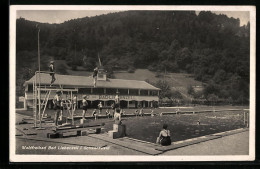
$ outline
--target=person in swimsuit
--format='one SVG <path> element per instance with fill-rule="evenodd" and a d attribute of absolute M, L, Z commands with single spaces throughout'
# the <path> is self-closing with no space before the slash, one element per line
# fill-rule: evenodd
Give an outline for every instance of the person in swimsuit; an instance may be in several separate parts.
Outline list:
<path fill-rule="evenodd" d="M 106 109 L 106 115 L 109 119 L 111 116 L 109 109 Z"/>
<path fill-rule="evenodd" d="M 115 101 L 115 107 L 113 108 L 117 109 L 115 108 L 120 108 L 120 103 L 119 92 L 116 92 Z"/>
<path fill-rule="evenodd" d="M 136 118 L 139 114 L 138 111 L 139 113 L 138 109 L 134 111 L 136 112 L 134 113 L 136 116 Z"/>
<path fill-rule="evenodd" d="M 64 99 L 61 99 L 60 106 L 60 120 L 62 120 L 64 107 Z"/>
<path fill-rule="evenodd" d="M 95 108 L 92 114 L 92 116 L 96 117 L 95 118 L 96 121 L 97 117 L 97 113 Z"/>
<path fill-rule="evenodd" d="M 140 111 L 139 115 L 142 116 L 144 116 L 143 108 L 141 108 Z"/>
<path fill-rule="evenodd" d="M 120 110 L 118 107 L 115 112 L 114 117 L 115 124 L 121 125 L 122 124 L 121 117 Z"/>
<path fill-rule="evenodd" d="M 58 126 L 58 121 L 61 109 L 61 105 L 60 107 L 61 103 L 61 95 L 60 97 L 61 93 L 60 91 L 56 91 L 56 95 L 54 97 L 53 102 L 54 106 L 54 110 L 56 110 L 55 119 L 55 125 Z"/>
<path fill-rule="evenodd" d="M 94 83 L 94 87 L 96 87 L 97 77 L 98 72 L 98 68 L 97 66 L 94 70 L 93 75 Z"/>
<path fill-rule="evenodd" d="M 103 106 L 101 101 L 98 105 L 99 113 L 100 115 L 102 112 L 102 108 Z"/>
<path fill-rule="evenodd" d="M 75 111 L 77 106 L 77 95 L 74 95 L 73 100 L 73 111 Z"/>
<path fill-rule="evenodd" d="M 87 111 L 87 108 L 88 104 L 86 98 L 88 96 L 84 95 L 83 97 L 82 104 L 83 105 L 82 109 L 83 109 L 82 117 L 83 121 L 85 119 L 85 115 Z"/>
<path fill-rule="evenodd" d="M 113 102 L 111 105 L 112 113 L 113 118 L 114 117 L 115 111 L 115 104 Z"/>
<path fill-rule="evenodd" d="M 163 128 L 159 134 L 159 137 L 157 139 L 157 143 L 162 145 L 163 146 L 171 145 L 170 131 L 166 129 L 169 127 L 167 126 L 169 125 L 165 124 L 164 123 Z"/>
<path fill-rule="evenodd" d="M 151 113 L 151 117 L 152 117 L 156 116 L 154 114 L 154 110 L 152 110 Z"/>
<path fill-rule="evenodd" d="M 54 73 L 55 70 L 54 65 L 54 61 L 51 61 L 50 64 L 49 69 L 51 73 L 50 74 L 50 75 L 52 78 L 50 86 L 52 86 L 52 85 L 56 79 L 55 76 L 55 71 Z"/>

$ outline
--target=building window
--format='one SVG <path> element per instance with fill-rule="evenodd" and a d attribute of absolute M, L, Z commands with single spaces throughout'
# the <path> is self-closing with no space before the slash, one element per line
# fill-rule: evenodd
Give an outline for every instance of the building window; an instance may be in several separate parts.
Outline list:
<path fill-rule="evenodd" d="M 106 88 L 106 94 L 111 95 L 115 95 L 117 90 L 112 88 Z"/>
<path fill-rule="evenodd" d="M 78 91 L 79 94 L 91 94 L 91 89 L 89 88 L 79 88 Z"/>
<path fill-rule="evenodd" d="M 118 89 L 118 90 L 121 96 L 122 95 L 128 95 L 128 89 Z"/>
<path fill-rule="evenodd" d="M 93 94 L 104 94 L 104 88 L 93 88 Z"/>
<path fill-rule="evenodd" d="M 143 96 L 148 96 L 148 90 L 140 90 L 140 95 Z"/>
<path fill-rule="evenodd" d="M 157 96 L 158 95 L 158 91 L 152 90 L 154 91 L 150 91 L 150 95 L 153 96 Z"/>
<path fill-rule="evenodd" d="M 136 89 L 129 89 L 129 95 L 139 95 L 138 90 Z"/>
<path fill-rule="evenodd" d="M 28 92 L 33 92 L 33 85 L 30 85 L 29 83 L 28 88 Z"/>

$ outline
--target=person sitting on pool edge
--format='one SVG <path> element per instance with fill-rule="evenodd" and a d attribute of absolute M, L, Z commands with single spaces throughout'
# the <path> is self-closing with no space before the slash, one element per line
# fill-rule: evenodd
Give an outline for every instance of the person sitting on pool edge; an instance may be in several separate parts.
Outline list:
<path fill-rule="evenodd" d="M 156 143 L 161 144 L 163 146 L 171 145 L 170 131 L 166 129 L 169 127 L 167 126 L 169 125 L 165 124 L 164 123 L 163 128 L 159 134 L 159 137 L 157 137 Z"/>
<path fill-rule="evenodd" d="M 121 125 L 125 127 L 123 127 L 124 131 L 123 130 L 124 136 L 128 135 L 126 133 L 126 129 L 125 125 L 123 123 L 122 125 L 121 113 L 119 112 L 121 112 L 120 108 L 118 108 L 115 110 L 114 119 L 114 124 Z"/>
<path fill-rule="evenodd" d="M 121 117 L 120 109 L 118 107 L 115 111 L 114 118 L 115 124 L 121 125 L 122 124 Z"/>

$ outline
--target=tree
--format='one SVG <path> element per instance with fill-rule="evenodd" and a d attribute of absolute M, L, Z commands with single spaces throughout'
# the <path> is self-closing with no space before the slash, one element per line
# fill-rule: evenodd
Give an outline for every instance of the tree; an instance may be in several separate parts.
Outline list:
<path fill-rule="evenodd" d="M 195 93 L 194 89 L 190 84 L 187 88 L 187 91 L 189 95 L 193 96 Z"/>

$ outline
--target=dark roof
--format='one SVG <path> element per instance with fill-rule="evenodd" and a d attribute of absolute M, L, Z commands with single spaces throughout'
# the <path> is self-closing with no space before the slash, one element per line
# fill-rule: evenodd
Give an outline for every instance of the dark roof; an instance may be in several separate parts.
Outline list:
<path fill-rule="evenodd" d="M 107 81 L 97 81 L 97 88 L 115 88 L 134 89 L 144 89 L 155 90 L 159 90 L 161 89 L 157 88 L 150 84 L 144 81 L 133 80 L 117 79 L 107 79 Z M 68 86 L 87 87 L 93 87 L 93 80 L 92 76 L 81 76 L 65 75 L 55 74 L 56 82 L 55 80 L 54 85 L 64 85 Z M 50 85 L 51 80 L 51 76 L 50 75 L 45 73 L 41 73 L 40 75 L 40 79 L 41 85 Z M 34 79 L 36 79 L 34 75 L 32 78 L 24 83 L 24 85 L 28 84 L 32 84 Z M 37 74 L 37 82 L 38 80 L 39 76 Z"/>

